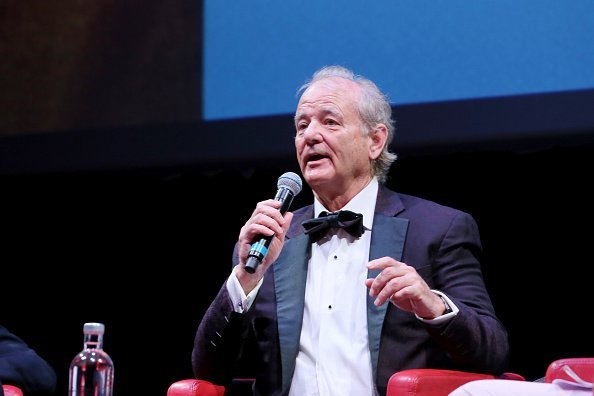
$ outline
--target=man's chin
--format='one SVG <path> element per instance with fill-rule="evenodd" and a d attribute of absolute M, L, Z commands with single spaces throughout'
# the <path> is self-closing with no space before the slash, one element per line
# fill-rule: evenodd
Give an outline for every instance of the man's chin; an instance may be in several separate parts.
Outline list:
<path fill-rule="evenodd" d="M 334 176 L 334 172 L 327 168 L 324 169 L 320 167 L 314 168 L 307 168 L 302 172 L 305 179 L 308 184 L 313 187 L 314 186 L 326 183 L 331 181 Z"/>

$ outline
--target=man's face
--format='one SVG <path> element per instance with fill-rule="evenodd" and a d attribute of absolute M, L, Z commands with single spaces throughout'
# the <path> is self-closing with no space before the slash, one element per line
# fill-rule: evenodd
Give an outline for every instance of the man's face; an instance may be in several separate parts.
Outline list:
<path fill-rule="evenodd" d="M 371 173 L 370 140 L 364 131 L 357 107 L 357 102 L 361 93 L 359 87 L 351 81 L 341 78 L 330 78 L 313 83 L 303 94 L 298 105 L 295 118 L 296 132 L 295 143 L 297 158 L 304 178 L 313 189 L 329 189 L 335 192 L 346 189 L 355 179 L 369 178 Z"/>

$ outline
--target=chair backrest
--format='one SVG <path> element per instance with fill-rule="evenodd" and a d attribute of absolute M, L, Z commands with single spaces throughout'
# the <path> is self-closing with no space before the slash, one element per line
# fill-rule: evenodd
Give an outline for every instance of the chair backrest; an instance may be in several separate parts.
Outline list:
<path fill-rule="evenodd" d="M 225 388 L 222 386 L 215 385 L 207 381 L 192 379 L 184 379 L 186 380 L 181 380 L 174 383 L 168 387 L 167 396 L 224 396 L 225 392 Z"/>
<path fill-rule="evenodd" d="M 483 379 L 495 379 L 526 380 L 523 376 L 513 373 L 505 373 L 499 376 L 469 372 L 451 370 L 435 369 L 408 369 L 396 373 L 392 375 L 388 383 L 387 396 L 446 396 L 455 389 L 464 384 L 471 381 Z"/>
<path fill-rule="evenodd" d="M 7 385 L 3 384 L 2 387 L 4 394 L 4 396 L 23 396 L 23 393 L 21 389 L 15 386 L 11 385 Z"/>
<path fill-rule="evenodd" d="M 548 366 L 545 376 L 545 382 L 550 383 L 555 379 L 561 379 L 571 381 L 575 381 L 566 370 L 565 367 L 569 367 L 573 373 L 577 374 L 582 379 L 589 382 L 594 382 L 594 357 L 584 357 L 582 358 L 567 358 L 554 361 Z"/>

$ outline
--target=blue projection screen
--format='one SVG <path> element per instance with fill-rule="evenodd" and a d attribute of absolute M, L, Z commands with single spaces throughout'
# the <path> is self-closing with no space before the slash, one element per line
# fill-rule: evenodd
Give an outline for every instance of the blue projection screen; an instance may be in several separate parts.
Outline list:
<path fill-rule="evenodd" d="M 395 105 L 417 104 L 594 89 L 594 2 L 590 0 L 556 1 L 552 0 L 440 1 L 328 1 L 204 0 L 203 82 L 203 119 L 207 121 L 291 114 L 296 106 L 296 88 L 320 66 L 339 63 L 375 81 Z"/>
<path fill-rule="evenodd" d="M 126 123 L 116 128 L 90 128 L 83 133 L 22 134 L 16 138 L 0 139 L 0 172 L 26 172 L 185 165 L 213 167 L 228 166 L 241 167 L 284 163 L 295 165 L 293 116 L 298 87 L 323 65 L 340 64 L 375 81 L 392 101 L 397 131 L 392 148 L 399 155 L 417 155 L 424 150 L 439 152 L 491 150 L 530 150 L 559 145 L 575 145 L 594 141 L 594 0 L 400 0 L 344 1 L 198 0 L 196 14 L 182 15 L 178 21 L 165 18 L 153 25 L 151 12 L 161 9 L 155 5 L 148 8 L 146 33 L 171 28 L 178 43 L 181 63 L 148 68 L 145 75 L 135 76 L 135 59 L 127 50 L 134 42 L 134 33 L 125 40 L 128 46 L 108 45 L 100 39 L 90 59 L 104 59 L 105 64 L 99 63 L 96 74 L 80 68 L 96 86 L 92 103 L 102 103 L 113 96 L 122 101 L 108 104 L 117 116 L 126 110 L 168 108 L 172 115 L 185 114 L 164 124 L 139 125 Z M 162 85 L 176 68 L 188 71 L 189 90 L 186 86 L 177 93 L 189 113 L 178 112 L 165 94 L 157 100 L 134 87 L 143 80 L 155 95 Z M 140 32 L 142 24 L 121 18 L 121 31 Z M 136 55 L 142 60 L 156 48 L 149 39 Z M 102 106 L 82 106 L 91 115 L 103 113 Z M 59 114 L 61 101 L 48 102 Z M 78 117 L 78 105 L 67 108 Z M 76 90 L 63 87 L 64 95 Z M 78 79 L 68 77 L 67 81 L 78 83 Z M 157 119 L 168 118 L 156 113 Z"/>

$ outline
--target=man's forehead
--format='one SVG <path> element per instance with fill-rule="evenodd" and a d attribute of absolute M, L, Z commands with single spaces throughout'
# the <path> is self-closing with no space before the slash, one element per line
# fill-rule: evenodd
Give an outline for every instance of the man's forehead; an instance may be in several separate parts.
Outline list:
<path fill-rule="evenodd" d="M 338 115 L 342 114 L 340 106 L 330 103 L 325 104 L 321 105 L 315 105 L 309 102 L 299 106 L 295 116 L 296 118 L 300 118 L 312 116 L 314 114 L 323 115 L 321 116 L 330 115 Z"/>

